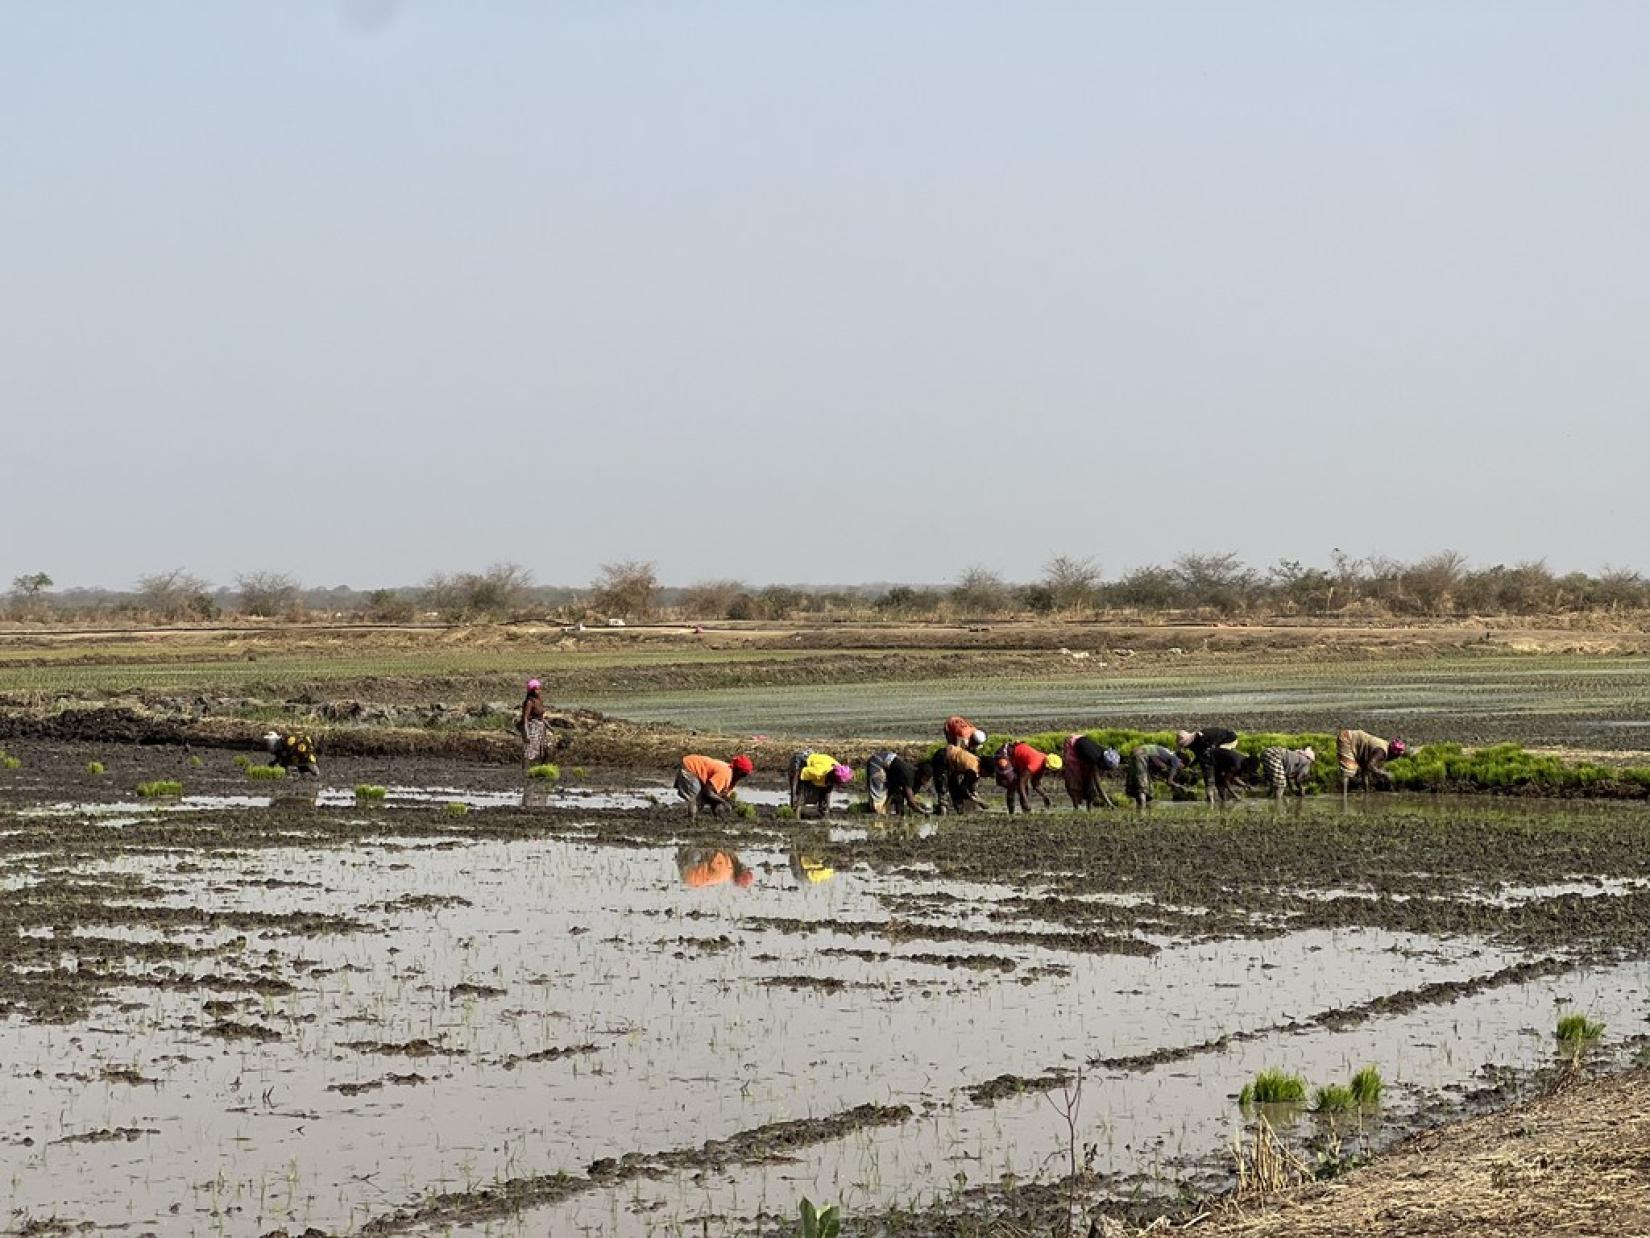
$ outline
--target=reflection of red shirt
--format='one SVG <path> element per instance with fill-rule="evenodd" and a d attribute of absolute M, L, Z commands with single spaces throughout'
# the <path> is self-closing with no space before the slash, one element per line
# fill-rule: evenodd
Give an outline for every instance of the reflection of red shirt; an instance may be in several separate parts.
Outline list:
<path fill-rule="evenodd" d="M 1034 775 L 1040 773 L 1046 765 L 1047 756 L 1041 751 L 1023 742 L 1014 745 L 1009 752 L 1010 763 L 1016 771 Z"/>
<path fill-rule="evenodd" d="M 952 716 L 945 722 L 944 733 L 948 741 L 956 743 L 966 743 L 972 736 L 976 728 L 967 719 L 960 716 Z"/>
<path fill-rule="evenodd" d="M 728 882 L 733 878 L 734 866 L 732 858 L 725 851 L 717 851 L 708 859 L 700 863 L 683 869 L 681 873 L 683 884 L 691 888 L 699 888 Z"/>

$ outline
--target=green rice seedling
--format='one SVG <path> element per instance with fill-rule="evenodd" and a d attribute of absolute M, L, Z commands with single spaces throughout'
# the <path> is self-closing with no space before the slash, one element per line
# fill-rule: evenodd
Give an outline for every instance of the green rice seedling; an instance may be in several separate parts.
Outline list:
<path fill-rule="evenodd" d="M 1330 1084 L 1319 1087 L 1314 1091 L 1311 1109 L 1313 1113 L 1329 1115 L 1347 1113 L 1358 1106 L 1351 1087 L 1339 1084 Z"/>
<path fill-rule="evenodd" d="M 1605 1025 L 1588 1019 L 1584 1014 L 1572 1013 L 1559 1018 L 1556 1028 L 1556 1039 L 1565 1046 L 1573 1047 L 1596 1041 L 1602 1037 L 1605 1030 Z"/>
<path fill-rule="evenodd" d="M 777 811 L 777 817 L 781 820 L 792 820 L 796 819 L 797 814 L 791 806 L 787 804 L 779 807 Z"/>
<path fill-rule="evenodd" d="M 462 801 L 450 801 L 445 806 L 445 812 L 451 816 L 462 816 L 468 813 L 469 809 L 469 805 Z"/>
<path fill-rule="evenodd" d="M 734 807 L 735 815 L 741 820 L 754 820 L 757 816 L 757 810 L 755 805 L 745 802 L 735 802 Z"/>
<path fill-rule="evenodd" d="M 839 1211 L 836 1205 L 817 1210 L 810 1200 L 803 1198 L 799 1206 L 800 1223 L 798 1233 L 800 1238 L 839 1238 L 841 1226 Z"/>
<path fill-rule="evenodd" d="M 571 772 L 571 777 L 577 780 L 584 780 L 588 776 L 586 768 L 582 766 L 574 766 Z"/>
<path fill-rule="evenodd" d="M 371 784 L 359 784 L 353 789 L 356 800 L 371 801 L 381 801 L 385 799 L 387 794 L 387 789 L 382 786 Z"/>
<path fill-rule="evenodd" d="M 138 784 L 136 788 L 136 794 L 141 798 L 164 798 L 181 796 L 183 789 L 181 782 L 173 780 L 154 780 Z"/>
<path fill-rule="evenodd" d="M 1306 1100 L 1307 1090 L 1305 1081 L 1299 1076 L 1288 1074 L 1280 1070 L 1264 1069 L 1257 1073 L 1254 1080 L 1244 1085 L 1240 1093 L 1239 1104 L 1245 1107 L 1264 1104 L 1297 1104 Z"/>
<path fill-rule="evenodd" d="M 21 767 L 22 763 L 21 759 L 8 753 L 0 752 L 0 769 L 13 770 Z"/>
<path fill-rule="evenodd" d="M 1372 1107 L 1378 1104 L 1383 1090 L 1384 1084 L 1378 1068 L 1370 1064 L 1356 1071 L 1350 1080 L 1350 1090 L 1355 1101 L 1361 1107 Z"/>
<path fill-rule="evenodd" d="M 244 770 L 250 767 L 251 763 L 251 758 L 244 754 L 239 754 L 233 758 L 234 765 L 238 768 Z"/>
<path fill-rule="evenodd" d="M 561 773 L 559 766 L 553 763 L 542 763 L 528 768 L 527 777 L 548 782 L 555 782 L 560 779 Z"/>
<path fill-rule="evenodd" d="M 192 768 L 202 768 L 204 765 L 204 761 L 199 755 L 191 755 L 188 759 L 188 765 Z"/>
<path fill-rule="evenodd" d="M 245 772 L 248 778 L 255 780 L 277 780 L 285 777 L 286 771 L 282 766 L 249 766 Z"/>
<path fill-rule="evenodd" d="M 86 771 L 89 775 L 96 776 L 102 776 L 106 771 L 105 765 L 101 762 L 94 760 L 87 763 Z"/>

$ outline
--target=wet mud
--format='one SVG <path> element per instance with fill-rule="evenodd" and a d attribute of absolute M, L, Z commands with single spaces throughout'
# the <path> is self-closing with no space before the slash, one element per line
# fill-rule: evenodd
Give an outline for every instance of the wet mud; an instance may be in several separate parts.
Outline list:
<path fill-rule="evenodd" d="M 227 750 L 207 755 L 39 742 L 0 783 L 0 1102 L 15 1119 L 0 1141 L 0 1169 L 15 1183 L 14 1228 L 50 1223 L 172 1232 L 425 1234 L 498 1223 L 519 1232 L 730 1235 L 781 1229 L 801 1195 L 849 1203 L 851 1216 L 892 1234 L 953 1233 L 960 1217 L 1027 1225 L 1077 1190 L 1090 1207 L 1138 1217 L 1222 1185 L 1238 1088 L 1264 1065 L 1302 1071 L 1316 1085 L 1374 1063 L 1390 1081 L 1389 1098 L 1361 1136 L 1371 1149 L 1446 1116 L 1524 1096 L 1554 1061 L 1554 1012 L 1582 1010 L 1611 1029 L 1599 1066 L 1618 1060 L 1650 1013 L 1650 810 L 1633 804 L 1533 806 L 1379 800 L 1275 816 L 1266 805 L 1134 813 L 980 813 L 919 824 L 685 818 L 650 770 L 595 769 L 574 786 L 530 793 L 514 771 L 439 760 L 338 756 L 321 781 L 252 789 Z M 1052 1110 L 1081 1079 L 1080 1141 L 1095 1148 L 1075 1185 L 1066 1178 L 1063 1126 Z M 186 794 L 165 804 L 137 803 L 129 788 L 178 761 Z M 390 802 L 358 806 L 350 789 L 362 781 L 401 788 Z M 1323 1127 L 1302 1116 L 1288 1135 L 1308 1149 Z"/>

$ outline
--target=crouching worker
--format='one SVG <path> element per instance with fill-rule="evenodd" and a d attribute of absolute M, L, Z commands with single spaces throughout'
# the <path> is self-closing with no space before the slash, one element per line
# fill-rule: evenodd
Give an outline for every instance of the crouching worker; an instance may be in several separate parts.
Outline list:
<path fill-rule="evenodd" d="M 829 816 L 831 791 L 845 787 L 852 779 L 852 770 L 827 753 L 804 750 L 795 754 L 791 760 L 789 771 L 790 804 L 793 811 L 800 817 L 806 808 L 813 807 L 821 819 Z"/>
<path fill-rule="evenodd" d="M 1262 771 L 1262 763 L 1259 757 L 1247 756 L 1232 747 L 1217 747 L 1211 752 L 1206 767 L 1206 777 L 1212 777 L 1214 796 L 1223 809 L 1229 799 L 1241 799 L 1249 781 L 1258 778 Z"/>
<path fill-rule="evenodd" d="M 943 729 L 946 744 L 963 747 L 969 752 L 977 754 L 986 742 L 987 734 L 962 716 L 954 715 L 947 719 Z"/>
<path fill-rule="evenodd" d="M 1103 746 L 1086 734 L 1073 734 L 1067 738 L 1063 746 L 1063 781 L 1074 808 L 1094 808 L 1099 801 L 1109 808 L 1114 806 L 1102 783 L 1102 779 L 1116 772 L 1121 766 L 1121 757 L 1116 749 Z"/>
<path fill-rule="evenodd" d="M 1170 749 L 1160 744 L 1142 743 L 1132 750 L 1126 792 L 1140 809 L 1145 810 L 1153 799 L 1152 784 L 1154 779 L 1161 776 L 1172 792 L 1180 787 L 1179 776 L 1183 768 L 1183 761 Z"/>
<path fill-rule="evenodd" d="M 1279 745 L 1265 748 L 1260 755 L 1260 761 L 1273 799 L 1280 804 L 1288 791 L 1293 790 L 1303 799 L 1306 793 L 1306 784 L 1312 775 L 1316 758 L 1315 750 L 1309 746 L 1301 749 L 1290 749 Z"/>
<path fill-rule="evenodd" d="M 981 762 L 977 755 L 959 746 L 946 745 L 933 755 L 930 765 L 935 786 L 935 813 L 960 812 L 971 803 L 983 809 L 988 807 L 977 791 L 981 775 Z"/>
<path fill-rule="evenodd" d="M 925 815 L 929 811 L 915 796 L 931 775 L 931 766 L 914 764 L 891 750 L 872 755 L 866 764 L 870 811 L 880 816 L 889 814 L 890 806 L 897 815 L 903 817 L 909 811 Z"/>
<path fill-rule="evenodd" d="M 1021 812 L 1030 813 L 1028 789 L 1036 792 L 1042 799 L 1045 807 L 1052 807 L 1052 800 L 1041 788 L 1040 784 L 1043 776 L 1050 768 L 1059 769 L 1063 767 L 1061 759 L 1044 753 L 1028 744 L 1022 742 L 1003 746 L 994 759 L 996 782 L 1005 789 L 1005 798 L 1008 812 L 1012 815 L 1018 802 Z"/>
<path fill-rule="evenodd" d="M 271 765 L 300 774 L 319 776 L 319 772 L 314 743 L 308 736 L 300 733 L 282 734 L 272 730 L 264 735 L 263 742 L 266 749 L 272 754 Z"/>
<path fill-rule="evenodd" d="M 690 817 L 696 817 L 701 808 L 709 808 L 715 816 L 725 807 L 731 807 L 730 795 L 734 786 L 753 771 L 754 765 L 748 756 L 740 754 L 725 762 L 699 754 L 690 754 L 682 758 L 673 784 L 678 794 L 690 807 Z"/>
<path fill-rule="evenodd" d="M 1367 791 L 1372 785 L 1388 790 L 1392 784 L 1391 777 L 1384 768 L 1388 759 L 1404 756 L 1408 748 L 1401 739 L 1386 740 L 1361 730 L 1341 730 L 1337 736 L 1337 756 L 1344 805 L 1350 785 L 1356 780 Z"/>
<path fill-rule="evenodd" d="M 1216 767 L 1216 752 L 1223 749 L 1230 750 L 1236 744 L 1238 737 L 1236 732 L 1225 728 L 1206 728 L 1195 731 L 1183 730 L 1177 733 L 1177 746 L 1191 754 L 1203 774 L 1207 802 L 1214 804 L 1216 797 L 1219 772 Z"/>

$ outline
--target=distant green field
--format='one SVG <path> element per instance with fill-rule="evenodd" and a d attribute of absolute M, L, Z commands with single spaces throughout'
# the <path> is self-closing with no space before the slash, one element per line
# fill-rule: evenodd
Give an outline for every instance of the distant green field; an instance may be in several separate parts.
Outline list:
<path fill-rule="evenodd" d="M 1650 660 L 1507 656 L 1498 658 L 1391 660 L 1277 665 L 1258 669 L 1240 665 L 1155 676 L 1104 673 L 1031 679 L 994 679 L 628 693 L 585 697 L 575 703 L 642 721 L 658 721 L 729 734 L 921 737 L 935 735 L 946 715 L 960 712 L 988 729 L 1032 731 L 1061 727 L 1128 726 L 1145 729 L 1224 722 L 1242 729 L 1331 731 L 1351 725 L 1426 740 L 1457 739 L 1471 744 L 1502 740 L 1592 748 L 1637 749 L 1650 743 Z"/>

